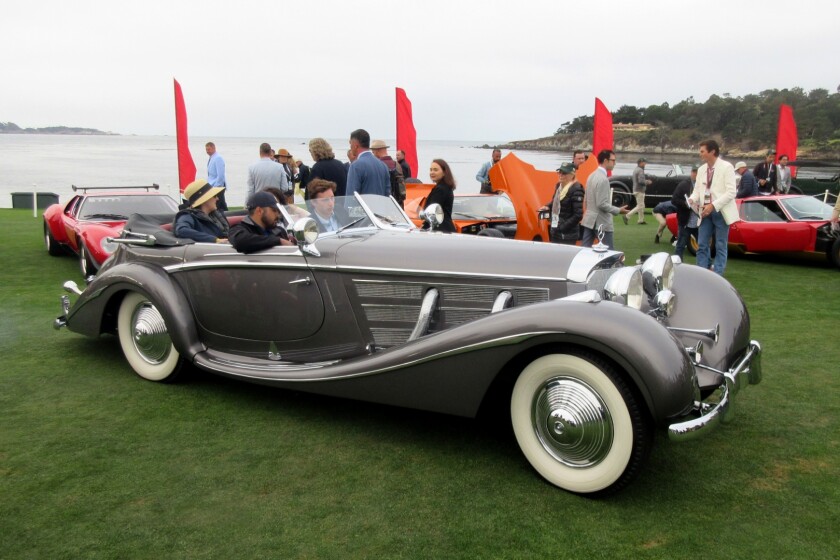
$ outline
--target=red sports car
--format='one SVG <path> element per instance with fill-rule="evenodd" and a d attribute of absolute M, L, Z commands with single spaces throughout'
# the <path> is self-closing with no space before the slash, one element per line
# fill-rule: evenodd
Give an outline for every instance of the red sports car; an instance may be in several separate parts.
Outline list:
<path fill-rule="evenodd" d="M 832 263 L 840 268 L 840 234 L 831 230 L 829 222 L 833 208 L 818 198 L 804 195 L 768 195 L 736 200 L 741 220 L 730 225 L 729 250 L 744 253 L 764 253 L 825 255 Z M 676 213 L 666 217 L 668 227 L 673 234 L 677 234 Z M 693 235 L 688 247 L 690 254 L 696 254 L 697 242 Z"/>
<path fill-rule="evenodd" d="M 105 238 L 118 236 L 132 213 L 151 214 L 176 214 L 179 205 L 170 197 L 157 191 L 158 185 L 147 187 L 73 187 L 73 191 L 81 191 L 65 203 L 52 205 L 44 211 L 44 239 L 49 255 L 57 256 L 65 253 L 67 248 L 79 257 L 81 274 L 85 277 L 94 274 L 117 247 L 107 242 Z"/>

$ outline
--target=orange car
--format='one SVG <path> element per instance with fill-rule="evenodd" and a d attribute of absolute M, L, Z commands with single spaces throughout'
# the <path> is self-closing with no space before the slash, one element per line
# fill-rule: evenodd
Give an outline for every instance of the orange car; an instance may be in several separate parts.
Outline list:
<path fill-rule="evenodd" d="M 460 194 L 456 190 L 453 208 L 453 220 L 459 232 L 498 236 L 494 231 L 501 231 L 504 236 L 527 241 L 549 241 L 549 220 L 540 218 L 539 209 L 553 197 L 559 177 L 556 172 L 537 170 L 534 166 L 524 162 L 510 152 L 490 169 L 491 182 L 496 195 Z M 406 212 L 416 225 L 422 225 L 422 220 L 417 216 L 434 184 L 408 184 L 405 206 Z M 491 198 L 497 199 L 496 207 L 508 209 L 512 205 L 514 219 L 494 215 L 490 216 L 481 212 L 471 212 L 468 208 L 472 205 Z M 588 176 L 597 166 L 596 158 L 591 158 L 578 169 L 577 180 L 584 185 Z M 473 202 L 464 199 L 479 200 Z M 505 216 L 510 212 L 506 209 Z"/>
<path fill-rule="evenodd" d="M 517 231 L 517 219 L 514 206 L 507 194 L 479 194 L 475 193 L 461 194 L 456 192 L 453 205 L 452 218 L 458 233 L 498 237 L 514 238 Z M 423 226 L 423 221 L 418 215 L 425 205 L 427 197 L 434 185 L 421 184 L 407 185 L 407 193 L 404 209 L 416 226 Z"/>

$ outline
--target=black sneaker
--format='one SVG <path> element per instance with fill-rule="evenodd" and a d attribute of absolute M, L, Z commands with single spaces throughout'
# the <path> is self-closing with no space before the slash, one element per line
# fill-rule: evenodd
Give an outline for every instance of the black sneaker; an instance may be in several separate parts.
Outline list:
<path fill-rule="evenodd" d="M 658 234 L 656 235 L 655 236 L 655 243 L 658 244 L 660 243 L 660 235 Z"/>

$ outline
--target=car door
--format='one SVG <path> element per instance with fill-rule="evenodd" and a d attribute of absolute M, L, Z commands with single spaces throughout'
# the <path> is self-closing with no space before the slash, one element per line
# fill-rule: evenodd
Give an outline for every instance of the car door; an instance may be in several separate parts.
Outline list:
<path fill-rule="evenodd" d="M 197 243 L 187 248 L 185 263 L 170 270 L 189 298 L 199 327 L 204 332 L 229 340 L 287 342 L 311 337 L 320 329 L 324 321 L 324 304 L 318 287 L 303 255 L 296 246 L 281 246 L 249 255 L 240 254 L 230 246 L 204 243 Z"/>
<path fill-rule="evenodd" d="M 76 232 L 78 220 L 78 211 L 84 199 L 80 196 L 76 196 L 67 204 L 61 218 L 65 235 L 67 245 L 71 247 L 74 251 L 78 251 L 78 241 Z"/>
<path fill-rule="evenodd" d="M 730 242 L 742 244 L 748 252 L 778 252 L 801 251 L 806 250 L 809 245 L 813 230 L 807 223 L 789 220 L 780 207 L 777 200 L 759 198 L 746 200 L 740 204 L 739 212 L 742 220 L 733 224 L 730 234 Z"/>

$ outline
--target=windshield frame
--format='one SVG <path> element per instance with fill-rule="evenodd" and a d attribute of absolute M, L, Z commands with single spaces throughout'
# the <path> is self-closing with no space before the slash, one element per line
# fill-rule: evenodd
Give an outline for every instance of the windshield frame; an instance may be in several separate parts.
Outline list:
<path fill-rule="evenodd" d="M 392 196 L 387 197 L 380 195 L 353 193 L 352 197 L 335 197 L 335 207 L 334 214 L 337 218 L 341 217 L 338 231 L 322 231 L 318 237 L 332 236 L 382 230 L 399 231 L 408 231 L 418 229 Z M 305 207 L 294 205 L 279 206 L 283 218 L 288 228 L 292 228 L 297 221 L 308 217 L 317 221 L 311 204 L 307 203 Z M 288 208 L 294 206 L 297 210 Z"/>

